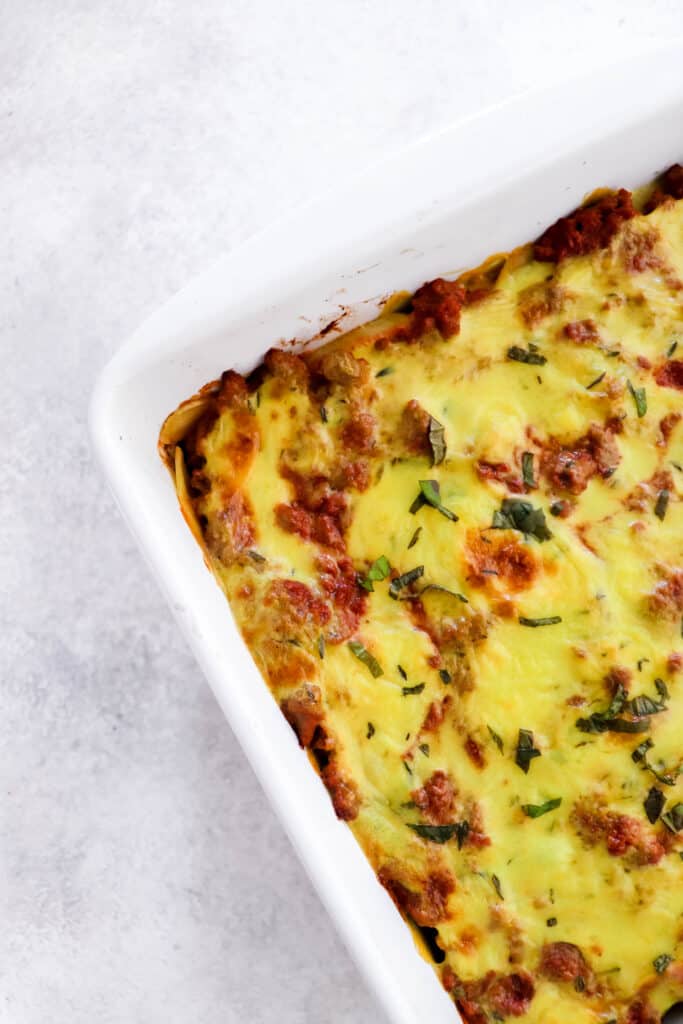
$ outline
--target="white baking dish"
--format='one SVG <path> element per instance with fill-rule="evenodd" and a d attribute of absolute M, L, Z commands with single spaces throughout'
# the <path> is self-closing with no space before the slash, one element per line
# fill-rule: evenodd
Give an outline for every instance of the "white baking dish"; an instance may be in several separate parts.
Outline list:
<path fill-rule="evenodd" d="M 675 46 L 492 108 L 386 160 L 353 184 L 298 211 L 229 254 L 152 316 L 127 342 L 102 373 L 92 399 L 90 422 L 93 444 L 122 511 L 154 571 L 220 703 L 341 934 L 391 1020 L 399 1024 L 455 1022 L 457 1015 L 429 966 L 417 955 L 409 932 L 376 879 L 349 830 L 335 818 L 328 797 L 268 691 L 234 625 L 225 597 L 205 568 L 200 551 L 179 512 L 173 485 L 156 452 L 158 430 L 168 412 L 228 366 L 248 371 L 279 339 L 309 340 L 324 325 L 344 311 L 343 329 L 375 315 L 380 299 L 398 288 L 412 289 L 428 278 L 477 264 L 484 256 L 528 240 L 597 185 L 636 185 L 683 156 L 683 48 Z"/>

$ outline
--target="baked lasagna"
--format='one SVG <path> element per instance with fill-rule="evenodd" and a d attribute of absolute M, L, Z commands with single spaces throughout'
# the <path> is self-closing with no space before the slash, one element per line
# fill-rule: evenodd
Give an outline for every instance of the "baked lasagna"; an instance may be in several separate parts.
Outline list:
<path fill-rule="evenodd" d="M 229 370 L 170 415 L 160 433 L 160 451 L 173 474 L 183 513 L 221 587 L 260 671 L 328 792 L 336 815 L 347 822 L 466 1024 L 516 1019 L 533 1024 L 656 1024 L 683 992 L 683 168 L 675 165 L 642 191 L 601 191 L 551 226 L 534 242 L 451 280 L 440 278 L 388 300 L 379 318 L 307 351 L 271 349 L 249 377 Z"/>

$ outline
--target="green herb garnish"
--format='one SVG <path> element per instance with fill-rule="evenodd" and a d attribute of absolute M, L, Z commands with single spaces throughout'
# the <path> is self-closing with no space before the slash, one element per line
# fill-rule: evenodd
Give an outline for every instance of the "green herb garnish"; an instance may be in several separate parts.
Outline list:
<path fill-rule="evenodd" d="M 590 383 L 586 386 L 586 390 L 590 390 L 594 387 L 601 383 L 606 375 L 606 371 L 604 371 Z"/>
<path fill-rule="evenodd" d="M 430 756 L 430 747 L 428 743 L 423 743 L 418 746 L 420 750 L 426 758 Z"/>
<path fill-rule="evenodd" d="M 562 622 L 562 616 L 553 616 L 538 618 L 531 618 L 520 616 L 517 621 L 522 625 L 533 628 L 557 624 Z"/>
<path fill-rule="evenodd" d="M 402 696 L 413 695 L 422 693 L 425 687 L 425 683 L 423 682 L 412 686 L 408 686 L 402 687 Z"/>
<path fill-rule="evenodd" d="M 623 686 L 619 684 L 607 709 L 603 711 L 594 712 L 587 718 L 578 718 L 575 724 L 580 731 L 587 733 L 615 732 L 620 733 L 638 733 L 647 731 L 650 726 L 649 720 L 645 719 L 632 721 L 616 717 L 629 706 L 626 692 Z"/>
<path fill-rule="evenodd" d="M 651 824 L 656 823 L 660 816 L 666 802 L 666 799 L 661 791 L 655 787 L 651 787 L 647 795 L 643 804 L 648 819 Z"/>
<path fill-rule="evenodd" d="M 368 722 L 367 725 L 366 739 L 370 739 L 374 736 L 375 732 L 375 727 L 372 722 Z"/>
<path fill-rule="evenodd" d="M 371 564 L 371 565 L 365 578 L 358 581 L 360 586 L 370 592 L 374 591 L 374 582 L 382 581 L 389 576 L 391 569 L 390 564 L 386 556 L 382 555 Z"/>
<path fill-rule="evenodd" d="M 525 451 L 522 456 L 522 473 L 523 481 L 526 486 L 531 488 L 535 487 L 534 468 L 534 454 L 531 452 Z"/>
<path fill-rule="evenodd" d="M 500 880 L 496 874 L 491 874 L 491 881 L 496 892 L 500 899 L 504 901 L 504 898 L 501 885 Z"/>
<path fill-rule="evenodd" d="M 441 844 L 445 843 L 457 835 L 458 831 L 459 823 L 440 825 L 434 825 L 416 824 L 408 823 L 408 827 L 416 833 L 419 837 L 435 843 Z"/>
<path fill-rule="evenodd" d="M 422 531 L 422 526 L 418 526 L 414 532 L 407 546 L 407 549 L 410 550 L 417 542 Z"/>
<path fill-rule="evenodd" d="M 407 673 L 403 667 L 399 664 L 398 663 L 397 668 L 397 669 L 399 673 L 404 680 L 407 680 Z"/>
<path fill-rule="evenodd" d="M 422 577 L 424 573 L 424 565 L 420 565 L 392 580 L 389 589 L 389 596 L 394 599 L 398 599 L 399 591 L 410 585 L 418 579 Z"/>
<path fill-rule="evenodd" d="M 376 374 L 376 378 L 380 378 L 391 374 L 395 371 L 393 366 L 388 366 L 379 370 Z"/>
<path fill-rule="evenodd" d="M 504 748 L 503 741 L 500 735 L 489 725 L 486 725 L 491 738 L 501 753 L 504 753 Z"/>
<path fill-rule="evenodd" d="M 454 597 L 462 603 L 469 604 L 468 598 L 459 592 L 453 591 L 439 584 L 431 583 L 426 585 L 420 590 L 419 595 L 420 596 L 430 591 L 440 592 L 449 596 Z"/>
<path fill-rule="evenodd" d="M 558 920 L 556 917 L 551 917 L 547 919 L 546 923 L 547 927 L 553 927 L 557 926 Z"/>
<path fill-rule="evenodd" d="M 630 393 L 633 398 L 635 404 L 638 418 L 642 418 L 647 413 L 647 397 L 645 387 L 634 387 L 630 380 L 626 383 Z"/>
<path fill-rule="evenodd" d="M 657 974 L 661 974 L 665 972 L 668 967 L 673 961 L 674 957 L 669 954 L 665 953 L 660 955 L 653 960 L 653 965 Z"/>
<path fill-rule="evenodd" d="M 322 422 L 327 424 L 328 420 L 328 414 L 325 406 L 321 404 L 320 411 L 320 417 Z"/>
<path fill-rule="evenodd" d="M 683 803 L 679 802 L 670 809 L 661 815 L 661 820 L 671 832 L 677 833 L 683 829 Z"/>
<path fill-rule="evenodd" d="M 318 641 L 318 653 L 321 660 L 325 658 L 325 639 L 323 634 L 320 634 Z"/>
<path fill-rule="evenodd" d="M 521 808 L 525 815 L 531 818 L 537 818 L 555 809 L 560 806 L 562 802 L 562 797 L 551 799 L 540 805 L 528 804 L 521 805 Z"/>
<path fill-rule="evenodd" d="M 511 360 L 527 364 L 542 366 L 547 363 L 547 358 L 530 346 L 527 350 L 517 346 L 511 346 L 507 351 L 507 358 Z"/>
<path fill-rule="evenodd" d="M 246 552 L 249 558 L 255 562 L 260 564 L 266 562 L 266 558 L 256 550 L 251 549 Z"/>
<path fill-rule="evenodd" d="M 438 481 L 434 480 L 420 480 L 419 483 L 420 492 L 411 505 L 409 510 L 411 514 L 414 514 L 424 506 L 428 505 L 434 508 L 451 521 L 458 522 L 458 516 L 442 504 L 440 496 L 440 487 Z"/>
<path fill-rule="evenodd" d="M 631 755 L 632 759 L 636 764 L 644 761 L 648 750 L 649 750 L 654 746 L 652 738 L 648 738 L 643 741 L 633 750 Z"/>
<path fill-rule="evenodd" d="M 662 521 L 664 520 L 669 502 L 670 497 L 670 493 L 668 489 L 664 488 L 659 492 L 654 511 L 655 515 Z"/>
<path fill-rule="evenodd" d="M 447 669 L 439 669 L 439 675 L 441 680 L 445 685 L 449 685 L 452 681 L 452 677 L 450 673 Z"/>
<path fill-rule="evenodd" d="M 432 466 L 436 466 L 442 463 L 446 456 L 445 430 L 443 425 L 432 416 L 430 416 L 428 430 L 428 439 L 431 451 L 432 461 Z"/>
<path fill-rule="evenodd" d="M 671 358 L 675 352 L 678 346 L 678 340 L 674 340 L 670 345 L 667 351 L 666 356 L 667 358 Z"/>
<path fill-rule="evenodd" d="M 520 729 L 515 754 L 515 762 L 522 770 L 525 774 L 528 773 L 530 764 L 533 759 L 541 756 L 541 751 L 534 747 L 533 734 L 530 730 Z"/>
<path fill-rule="evenodd" d="M 643 717 L 659 713 L 666 710 L 666 706 L 662 703 L 655 701 L 647 695 L 638 695 L 629 702 L 629 707 L 634 716 Z"/>
<path fill-rule="evenodd" d="M 544 511 L 539 508 L 535 509 L 530 502 L 520 499 L 513 499 L 507 498 L 502 501 L 500 510 L 494 512 L 491 529 L 513 529 L 535 538 L 540 542 L 551 539 L 552 534 L 547 526 Z"/>
<path fill-rule="evenodd" d="M 369 670 L 374 678 L 377 678 L 383 674 L 383 670 L 376 658 L 360 643 L 356 641 L 350 641 L 347 645 L 351 651 Z"/>

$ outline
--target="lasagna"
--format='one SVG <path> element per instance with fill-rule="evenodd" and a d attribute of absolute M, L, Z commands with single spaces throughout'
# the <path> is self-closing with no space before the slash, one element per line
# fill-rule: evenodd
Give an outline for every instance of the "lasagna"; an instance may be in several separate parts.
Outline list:
<path fill-rule="evenodd" d="M 384 886 L 467 1024 L 515 1019 L 532 1024 L 655 1024 L 683 993 L 683 170 L 677 164 L 641 191 L 600 191 L 527 245 L 451 280 L 440 278 L 389 299 L 377 319 L 306 352 L 273 349 L 247 378 L 230 369 L 171 414 L 161 430 L 160 452 L 173 474 L 183 513 L 224 593 L 260 671 L 328 792 L 336 815 L 348 824 Z"/>

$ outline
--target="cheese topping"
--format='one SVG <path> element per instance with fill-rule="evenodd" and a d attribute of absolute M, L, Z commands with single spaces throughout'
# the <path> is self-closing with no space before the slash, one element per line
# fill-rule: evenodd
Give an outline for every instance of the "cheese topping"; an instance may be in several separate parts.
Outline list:
<path fill-rule="evenodd" d="M 350 827 L 469 1024 L 515 1017 L 530 1024 L 651 1023 L 683 995 L 683 269 L 683 200 L 665 174 L 653 192 L 607 194 L 555 225 L 535 244 L 452 282 L 433 281 L 373 322 L 303 356 L 274 351 L 247 381 L 230 371 L 167 420 L 161 435 L 163 456 L 174 463 L 183 512 L 201 543 L 259 668 L 330 792 L 336 812 Z"/>

